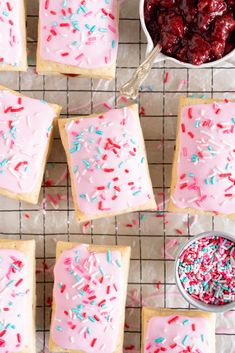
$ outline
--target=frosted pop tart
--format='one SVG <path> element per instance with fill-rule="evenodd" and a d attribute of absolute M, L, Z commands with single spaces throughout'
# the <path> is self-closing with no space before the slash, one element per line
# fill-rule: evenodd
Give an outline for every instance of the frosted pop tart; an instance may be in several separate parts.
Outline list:
<path fill-rule="evenodd" d="M 38 200 L 44 171 L 53 135 L 55 124 L 60 113 L 61 108 L 53 104 L 49 104 L 44 101 L 27 97 L 1 86 L 0 87 L 0 194 L 5 196 L 35 204 Z"/>
<path fill-rule="evenodd" d="M 159 353 L 163 352 L 170 353 L 185 353 L 189 352 L 202 353 L 215 353 L 215 315 L 210 313 L 192 310 L 179 310 L 158 308 L 160 309 L 143 308 L 142 313 L 142 346 L 141 353 Z"/>
<path fill-rule="evenodd" d="M 175 212 L 197 213 L 215 215 L 224 215 L 235 218 L 235 144 L 234 140 L 235 126 L 235 120 L 234 116 L 235 108 L 235 102 L 227 100 L 185 98 L 181 98 L 179 108 L 178 127 L 176 148 L 173 166 L 171 189 L 171 198 L 169 206 L 169 210 Z"/>
<path fill-rule="evenodd" d="M 89 220 L 142 210 L 151 210 L 156 208 L 149 171 L 142 132 L 139 120 L 138 109 L 137 105 L 134 105 L 120 109 L 110 110 L 106 113 L 92 116 L 67 119 L 60 119 L 59 123 L 59 127 L 62 140 L 67 156 L 71 179 L 72 191 L 77 219 L 81 221 Z"/>
<path fill-rule="evenodd" d="M 79 244 L 62 242 L 57 242 L 56 261 L 54 273 L 53 305 L 49 347 L 50 351 L 57 352 L 95 353 L 99 352 L 106 353 L 122 353 L 124 328 L 125 306 L 130 254 L 130 247 Z"/>
<path fill-rule="evenodd" d="M 26 28 L 25 21 L 26 23 L 25 8 L 25 1 L 23 0 L 13 1 L 15 0 L 1 0 L 0 3 L 0 71 L 27 71 L 27 62 L 26 39 Z"/>
<path fill-rule="evenodd" d="M 9 352 L 14 353 L 18 352 L 23 353 L 36 353 L 35 330 L 35 241 L 26 241 L 4 240 L 0 239 L 0 261 L 1 265 L 0 284 L 1 301 L 0 312 L 0 353 L 7 353 Z"/>
<path fill-rule="evenodd" d="M 46 0 L 40 0 L 39 21 L 39 34 L 37 56 L 37 72 L 41 74 L 76 74 L 80 76 L 93 77 L 108 79 L 114 79 L 118 45 L 118 0 L 106 0 L 96 1 L 90 0 L 82 1 L 72 0 L 68 1 Z"/>

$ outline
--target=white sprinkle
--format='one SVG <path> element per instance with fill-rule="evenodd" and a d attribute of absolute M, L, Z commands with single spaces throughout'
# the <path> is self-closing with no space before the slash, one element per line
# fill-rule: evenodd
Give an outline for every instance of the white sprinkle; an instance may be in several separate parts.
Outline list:
<path fill-rule="evenodd" d="M 68 130 L 70 130 L 72 127 L 74 123 L 74 120 L 73 120 L 68 124 L 67 129 Z"/>

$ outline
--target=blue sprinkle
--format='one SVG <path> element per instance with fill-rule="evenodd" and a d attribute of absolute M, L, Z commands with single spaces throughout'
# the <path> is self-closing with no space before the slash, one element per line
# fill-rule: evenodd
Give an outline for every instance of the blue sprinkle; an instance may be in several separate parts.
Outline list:
<path fill-rule="evenodd" d="M 48 128 L 48 132 L 50 132 L 52 129 L 53 125 L 51 124 Z"/>
<path fill-rule="evenodd" d="M 80 282 L 81 278 L 77 275 L 74 276 L 77 282 Z"/>
<path fill-rule="evenodd" d="M 1 163 L 0 162 L 0 167 L 1 167 L 5 166 L 8 162 L 8 159 L 3 159 Z"/>
<path fill-rule="evenodd" d="M 95 322 L 96 321 L 92 316 L 88 316 L 88 318 L 91 322 Z"/>
<path fill-rule="evenodd" d="M 84 163 L 86 168 L 89 169 L 90 167 L 90 162 L 88 160 L 84 159 L 83 162 Z"/>
<path fill-rule="evenodd" d="M 109 249 L 107 252 L 107 259 L 108 263 L 111 263 L 112 259 L 111 251 Z"/>
<path fill-rule="evenodd" d="M 131 195 L 135 196 L 141 193 L 141 190 L 137 190 L 139 191 L 136 191 Z"/>
<path fill-rule="evenodd" d="M 103 276 L 104 274 L 104 272 L 102 267 L 100 265 L 99 267 L 99 271 L 100 271 Z"/>
<path fill-rule="evenodd" d="M 89 129 L 89 133 L 93 133 L 94 131 L 94 126 L 90 126 Z"/>
<path fill-rule="evenodd" d="M 121 265 L 118 259 L 114 262 L 116 263 L 118 267 L 121 267 Z"/>
<path fill-rule="evenodd" d="M 185 335 L 185 336 L 182 342 L 183 345 L 187 345 L 186 344 L 189 338 L 189 335 Z"/>
<path fill-rule="evenodd" d="M 79 318 L 82 322 L 84 320 L 83 316 L 79 313 L 76 314 L 77 318 Z"/>
<path fill-rule="evenodd" d="M 199 161 L 199 159 L 198 155 L 194 154 L 193 154 L 191 158 L 191 161 L 194 163 Z"/>
<path fill-rule="evenodd" d="M 212 176 L 214 177 L 211 177 L 211 184 L 213 184 L 213 186 L 216 182 L 216 176 Z"/>
<path fill-rule="evenodd" d="M 95 30 L 96 29 L 96 25 L 94 25 L 89 29 L 91 30 L 89 31 L 93 33 Z"/>
<path fill-rule="evenodd" d="M 73 172 L 76 173 L 78 172 L 78 166 L 74 166 L 73 168 Z"/>
<path fill-rule="evenodd" d="M 104 32 L 108 32 L 109 31 L 105 28 L 99 28 L 99 32 L 106 33 Z"/>
<path fill-rule="evenodd" d="M 80 8 L 85 14 L 87 12 L 85 6 L 81 5 Z"/>
<path fill-rule="evenodd" d="M 101 135 L 103 135 L 103 131 L 99 130 L 96 130 L 96 134 Z"/>

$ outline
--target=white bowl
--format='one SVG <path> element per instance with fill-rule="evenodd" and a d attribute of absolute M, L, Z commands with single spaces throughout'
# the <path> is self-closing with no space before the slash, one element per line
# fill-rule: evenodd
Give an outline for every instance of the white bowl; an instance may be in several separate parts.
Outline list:
<path fill-rule="evenodd" d="M 207 63 L 200 65 L 191 65 L 193 64 L 183 62 L 171 57 L 161 53 L 156 57 L 155 64 L 164 60 L 168 60 L 185 67 L 190 68 L 205 68 L 215 66 L 224 62 L 230 59 L 235 53 L 235 49 L 232 50 L 232 51 L 220 59 Z M 146 56 L 151 52 L 154 47 L 154 45 L 149 33 L 146 27 L 144 16 L 144 5 L 146 0 L 140 0 L 140 6 L 139 8 L 141 25 L 147 39 L 147 45 Z"/>

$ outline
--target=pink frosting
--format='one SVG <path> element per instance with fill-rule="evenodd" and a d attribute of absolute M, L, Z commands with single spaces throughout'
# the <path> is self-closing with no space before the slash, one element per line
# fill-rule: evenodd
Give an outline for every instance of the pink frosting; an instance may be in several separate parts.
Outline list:
<path fill-rule="evenodd" d="M 13 0 L 1 0 L 0 3 L 0 65 L 3 63 L 12 65 L 17 67 L 20 62 L 22 57 L 23 47 L 24 46 L 20 23 L 21 19 L 23 0 L 11 1 Z"/>
<path fill-rule="evenodd" d="M 138 124 L 136 115 L 131 108 L 122 108 L 124 109 L 111 110 L 100 116 L 95 118 L 85 118 L 75 122 L 74 121 L 66 123 L 66 128 L 70 152 L 70 157 L 77 196 L 77 202 L 80 210 L 86 214 L 101 214 L 105 212 L 118 212 L 133 207 L 138 207 L 148 202 L 152 194 L 152 190 L 148 175 L 142 144 L 142 135 Z"/>
<path fill-rule="evenodd" d="M 160 353 L 163 351 L 167 353 L 185 353 L 189 352 L 196 353 L 212 353 L 210 345 L 210 322 L 206 318 L 196 317 L 179 316 L 177 315 L 156 317 L 151 318 L 148 324 L 144 345 L 144 353 Z"/>
<path fill-rule="evenodd" d="M 173 197 L 173 202 L 177 207 L 184 208 L 188 207 L 204 211 L 212 211 L 227 214 L 235 213 L 235 140 L 235 103 L 225 101 L 221 103 L 205 104 L 194 105 L 185 107 L 182 111 L 181 118 L 180 141 L 180 147 L 178 164 L 177 169 L 177 183 Z"/>
<path fill-rule="evenodd" d="M 54 274 L 55 277 L 53 295 L 55 303 L 55 313 L 52 325 L 51 332 L 53 340 L 57 345 L 65 349 L 76 350 L 92 353 L 102 352 L 103 353 L 112 353 L 116 350 L 120 328 L 123 309 L 123 283 L 122 260 L 120 251 L 107 251 L 107 253 L 90 253 L 87 245 L 80 245 L 70 250 L 64 251 L 55 265 Z"/>
<path fill-rule="evenodd" d="M 41 172 L 42 164 L 52 127 L 52 122 L 56 115 L 54 109 L 47 104 L 46 102 L 26 97 L 20 97 L 8 91 L 0 91 L 0 188 L 19 194 L 31 192 L 37 183 Z"/>
<path fill-rule="evenodd" d="M 28 314 L 29 316 L 27 303 L 30 291 L 28 280 L 28 269 L 27 260 L 21 252 L 14 250 L 7 250 L 1 249 L 0 252 L 0 324 L 0 353 L 5 353 L 22 351 L 23 349 L 27 348 L 28 342 L 27 332 L 28 332 L 27 322 Z"/>
<path fill-rule="evenodd" d="M 51 61 L 66 65 L 70 65 L 88 69 L 102 68 L 115 63 L 117 55 L 118 37 L 117 0 L 98 0 L 100 1 L 88 0 L 81 1 L 73 0 L 66 0 L 62 1 L 54 0 L 40 0 L 40 53 L 42 58 Z"/>

